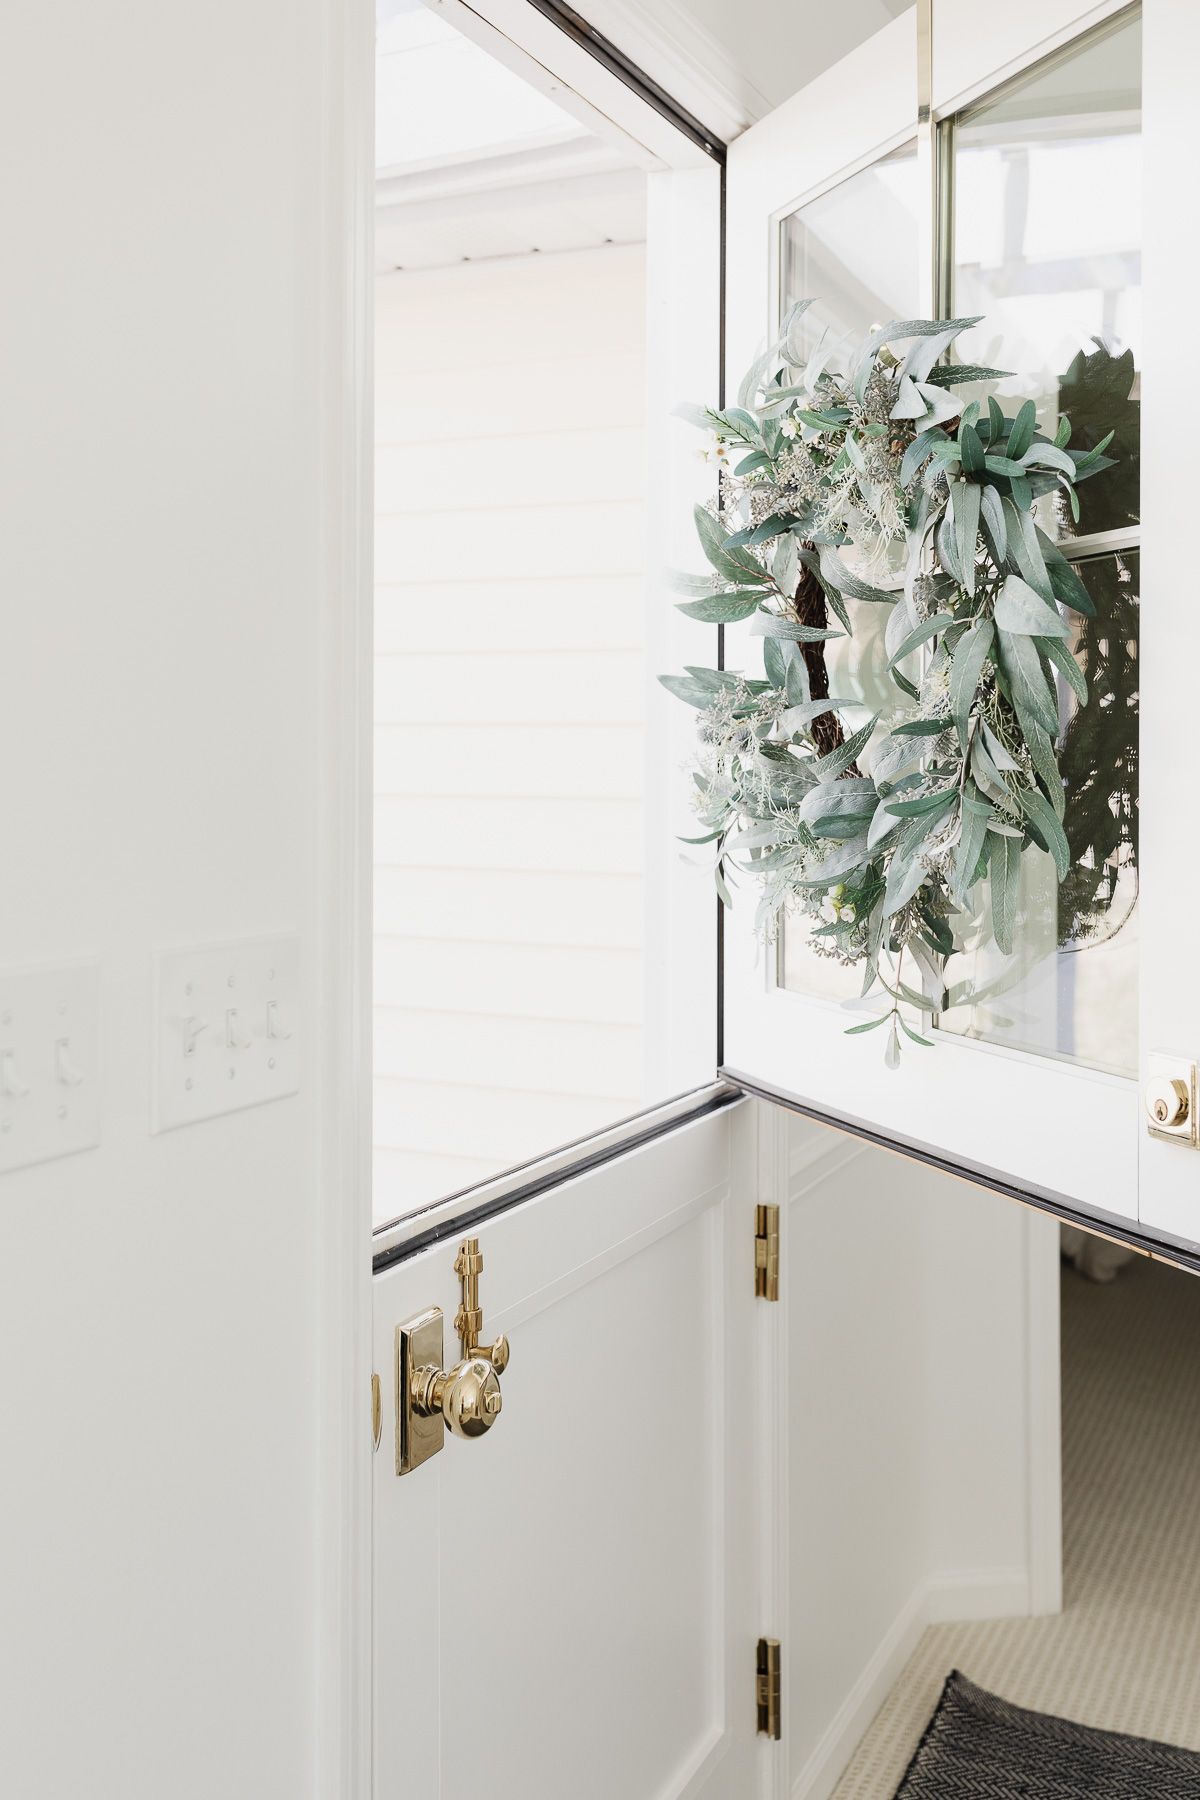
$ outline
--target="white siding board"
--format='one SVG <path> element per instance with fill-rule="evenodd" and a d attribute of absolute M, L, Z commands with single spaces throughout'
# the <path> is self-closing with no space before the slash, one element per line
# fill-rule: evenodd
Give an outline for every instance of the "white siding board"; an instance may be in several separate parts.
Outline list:
<path fill-rule="evenodd" d="M 376 387 L 377 443 L 453 441 L 462 445 L 463 473 L 474 483 L 486 479 L 485 446 L 478 440 L 524 433 L 543 434 L 550 425 L 559 430 L 636 425 L 644 421 L 644 360 L 637 351 L 613 351 L 587 356 L 540 357 L 483 372 L 469 363 L 450 369 L 430 369 L 421 364 L 394 374 L 381 374 Z"/>
<path fill-rule="evenodd" d="M 644 488 L 645 304 L 641 246 L 381 277 L 376 320 L 376 1063 L 377 1217 L 384 1219 L 635 1112 L 641 1105 L 645 906 L 644 717 L 647 695 Z"/>
<path fill-rule="evenodd" d="M 376 864 L 457 867 L 480 871 L 488 868 L 576 872 L 594 868 L 605 873 L 640 874 L 643 865 L 642 810 L 636 803 L 598 800 L 488 799 L 484 805 L 422 797 L 379 800 L 376 805 Z M 486 917 L 486 888 L 480 881 L 480 915 Z"/>
<path fill-rule="evenodd" d="M 377 930 L 381 941 L 391 934 L 423 938 L 440 936 L 448 941 L 470 941 L 484 926 L 502 941 L 546 944 L 583 942 L 602 948 L 638 948 L 643 940 L 643 881 L 637 876 L 461 869 L 381 868 L 376 872 L 375 903 Z M 480 904 L 480 892 L 486 895 L 486 914 Z"/>
<path fill-rule="evenodd" d="M 645 673 L 641 656 L 635 652 L 598 650 L 585 654 L 491 653 L 484 657 L 451 652 L 434 655 L 383 655 L 376 658 L 376 718 L 378 724 L 433 723 L 555 723 L 570 731 L 582 721 L 602 725 L 639 722 L 643 716 Z M 556 746 L 550 741 L 544 753 L 553 758 Z"/>
<path fill-rule="evenodd" d="M 454 1144 L 458 1155 L 485 1160 L 493 1169 L 529 1160 L 607 1126 L 623 1111 L 632 1111 L 637 1104 L 633 1096 L 605 1095 L 578 1097 L 507 1089 L 385 1080 L 375 1083 L 374 1106 L 376 1144 L 383 1149 L 444 1155 L 446 1144 Z"/>
<path fill-rule="evenodd" d="M 611 648 L 636 649 L 643 635 L 646 594 L 642 575 L 569 574 L 511 579 L 379 584 L 376 591 L 376 652 L 380 654 L 472 649 L 476 653 L 527 649 L 536 651 Z"/>
<path fill-rule="evenodd" d="M 492 506 L 528 506 L 533 499 L 548 506 L 578 501 L 582 493 L 595 502 L 640 502 L 644 489 L 643 432 L 636 428 L 618 427 L 600 430 L 552 431 L 489 439 L 485 450 L 486 495 Z M 465 488 L 475 492 L 479 470 L 464 471 L 462 446 L 455 441 L 420 444 L 386 443 L 377 448 L 376 491 L 382 511 L 400 505 L 411 512 L 462 514 Z"/>
<path fill-rule="evenodd" d="M 641 1037 L 639 1028 L 574 1021 L 532 1021 L 485 1014 L 455 1015 L 443 1011 L 376 1007 L 375 1067 L 376 1075 L 479 1086 L 496 1085 L 524 1090 L 589 1096 L 619 1093 L 629 1084 L 630 1070 L 637 1068 Z"/>
<path fill-rule="evenodd" d="M 487 1013 L 525 1019 L 571 1019 L 626 1024 L 638 1024 L 642 1011 L 642 964 L 637 950 L 602 950 L 583 943 L 547 947 L 489 941 L 440 942 L 433 939 L 385 938 L 375 944 L 375 993 L 377 1005 L 443 1009 L 448 1013 Z"/>
<path fill-rule="evenodd" d="M 378 796 L 398 797 L 420 793 L 460 797 L 523 794 L 532 797 L 571 797 L 639 799 L 643 788 L 643 740 L 637 724 L 604 727 L 582 724 L 573 728 L 556 724 L 541 727 L 512 724 L 410 725 L 384 724 L 375 733 L 375 791 Z"/>
<path fill-rule="evenodd" d="M 545 506 L 539 502 L 506 508 L 477 506 L 442 515 L 390 510 L 376 514 L 376 574 L 378 581 L 426 582 L 471 579 L 486 583 L 492 579 L 566 575 L 584 568 L 621 576 L 637 572 L 644 563 L 645 514 L 641 502 L 585 502 Z"/>

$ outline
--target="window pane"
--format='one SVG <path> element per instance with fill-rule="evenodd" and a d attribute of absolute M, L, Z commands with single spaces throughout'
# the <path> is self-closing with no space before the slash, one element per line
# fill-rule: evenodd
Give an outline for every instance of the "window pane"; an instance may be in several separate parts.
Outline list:
<path fill-rule="evenodd" d="M 1090 704 L 1081 710 L 1059 677 L 1060 716 L 1068 721 L 1059 757 L 1066 784 L 1065 827 L 1073 858 L 1067 880 L 1059 886 L 1049 855 L 1032 849 L 1023 856 L 1022 893 L 1014 957 L 1004 958 L 991 939 L 987 900 L 960 937 L 964 951 L 949 962 L 947 976 L 952 1001 L 968 987 L 972 997 L 940 1015 L 939 1028 L 1124 1074 L 1137 1073 L 1137 990 L 1138 554 L 1091 559 L 1077 566 L 1097 610 L 1094 619 L 1069 613 L 1074 629 L 1072 647 L 1087 674 Z"/>
<path fill-rule="evenodd" d="M 1136 19 L 1096 37 L 964 116 L 954 127 L 955 313 L 984 313 L 984 324 L 960 339 L 962 359 L 1017 371 L 996 389 L 1002 397 L 1034 398 L 1043 430 L 1053 433 L 1063 412 L 1071 419 L 1073 445 L 1090 446 L 1113 428 L 1115 467 L 1079 486 L 1079 522 L 1051 495 L 1039 502 L 1044 528 L 1064 538 L 1135 526 L 1139 518 L 1140 186 L 1140 22 Z M 1077 714 L 1069 691 L 1059 697 L 1068 726 L 1061 755 L 1073 868 L 1060 888 L 1045 857 L 1027 853 L 1018 952 L 1009 960 L 985 942 L 979 918 L 959 934 L 964 953 L 950 965 L 951 994 L 969 982 L 975 997 L 942 1015 L 940 1028 L 1129 1074 L 1137 1069 L 1137 558 L 1133 554 L 1089 561 L 1080 568 L 1098 609 L 1095 620 L 1075 619 L 1077 649 L 1088 673 L 1091 703 Z"/>
<path fill-rule="evenodd" d="M 646 175 L 631 150 L 599 136 L 417 0 L 380 0 L 377 115 L 374 1118 L 376 1223 L 389 1220 L 593 1133 L 710 1079 L 714 1069 L 713 888 L 681 859 L 678 836 L 696 829 L 676 774 L 694 742 L 694 716 L 656 683 L 657 672 L 715 659 L 702 627 L 676 613 L 649 570 L 647 518 L 676 520 L 691 544 L 690 494 L 648 505 L 651 482 L 708 483 L 689 432 L 676 421 L 681 474 L 651 436 L 676 400 L 707 391 L 716 366 L 719 171 L 712 165 L 710 204 L 686 171 L 697 222 L 679 218 L 665 172 L 649 218 Z M 701 275 L 675 285 L 688 318 L 672 315 L 661 264 L 694 253 Z M 681 377 L 655 346 L 668 331 L 675 347 L 702 340 L 704 364 Z"/>
<path fill-rule="evenodd" d="M 1138 520 L 1139 366 L 1141 337 L 1141 256 L 1140 21 L 1134 18 L 1006 90 L 1001 98 L 966 113 L 954 128 L 954 302 L 957 315 L 983 314 L 983 324 L 959 340 L 960 359 L 1016 371 L 994 391 L 1036 400 L 1041 427 L 1052 436 L 1062 411 L 1072 419 L 1072 444 L 1087 448 L 1115 426 L 1112 453 L 1119 465 L 1080 487 L 1080 525 L 1050 512 L 1042 524 L 1064 536 L 1130 526 Z"/>
<path fill-rule="evenodd" d="M 781 225 L 781 315 L 800 298 L 815 300 L 805 318 L 811 344 L 826 330 L 836 344 L 850 348 L 873 327 L 894 318 L 912 317 L 919 309 L 918 240 L 918 177 L 915 145 L 908 145 L 853 175 L 786 218 Z M 849 602 L 853 637 L 833 641 L 827 649 L 831 693 L 856 703 L 861 710 L 848 709 L 847 716 L 854 728 L 871 713 L 893 705 L 896 691 L 887 673 L 883 634 L 887 609 Z M 842 1000 L 859 994 L 861 974 L 813 948 L 806 918 L 794 915 L 781 924 L 778 977 L 784 987 L 813 996 Z"/>

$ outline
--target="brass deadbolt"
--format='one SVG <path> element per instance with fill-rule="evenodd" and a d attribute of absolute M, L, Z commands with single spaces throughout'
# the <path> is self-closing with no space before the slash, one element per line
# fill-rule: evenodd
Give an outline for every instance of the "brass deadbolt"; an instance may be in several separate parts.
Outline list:
<path fill-rule="evenodd" d="M 1153 1052 L 1149 1058 L 1143 1097 L 1147 1130 L 1153 1136 L 1173 1139 L 1195 1147 L 1198 1143 L 1197 1126 L 1197 1072 L 1195 1062 L 1189 1059 Z"/>
<path fill-rule="evenodd" d="M 1177 1078 L 1159 1077 L 1147 1083 L 1146 1096 L 1147 1111 L 1154 1123 L 1160 1126 L 1169 1126 L 1181 1124 L 1187 1119 L 1190 1104 L 1187 1085 Z"/>

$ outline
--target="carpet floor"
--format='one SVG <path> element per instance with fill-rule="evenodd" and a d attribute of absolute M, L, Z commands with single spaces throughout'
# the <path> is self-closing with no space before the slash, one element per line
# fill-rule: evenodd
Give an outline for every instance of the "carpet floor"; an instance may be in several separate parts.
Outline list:
<path fill-rule="evenodd" d="M 1110 1285 L 1091 1284 L 1071 1270 L 1063 1275 L 1064 1611 L 1057 1617 L 929 1626 L 835 1789 L 834 1800 L 891 1800 L 935 1707 L 952 1668 L 1012 1702 L 1080 1722 L 1200 1750 L 1200 1280 L 1139 1258 Z"/>

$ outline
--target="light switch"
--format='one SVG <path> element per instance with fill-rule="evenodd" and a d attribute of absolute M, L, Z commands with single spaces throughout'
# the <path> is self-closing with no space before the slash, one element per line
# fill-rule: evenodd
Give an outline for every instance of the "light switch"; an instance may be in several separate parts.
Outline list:
<path fill-rule="evenodd" d="M 0 972 L 0 1173 L 94 1147 L 99 1141 L 100 1112 L 98 1067 L 99 968 L 94 960 L 82 960 L 56 965 L 40 965 Z"/>
<path fill-rule="evenodd" d="M 159 1132 L 274 1100 L 299 1090 L 299 1030 L 280 1034 L 278 1021 L 298 1019 L 299 947 L 295 937 L 281 936 L 157 953 L 155 983 L 153 1132 Z"/>

